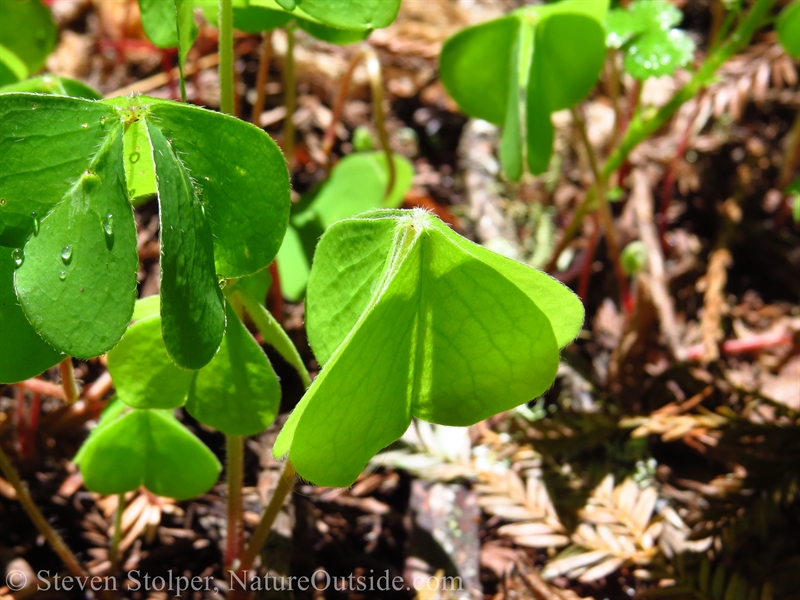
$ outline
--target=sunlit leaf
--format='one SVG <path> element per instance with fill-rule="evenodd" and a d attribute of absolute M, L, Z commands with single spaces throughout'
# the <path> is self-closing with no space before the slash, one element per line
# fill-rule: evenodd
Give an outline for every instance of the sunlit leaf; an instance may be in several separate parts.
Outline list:
<path fill-rule="evenodd" d="M 595 85 L 605 57 L 604 33 L 601 24 L 608 7 L 607 0 L 590 3 L 577 0 L 566 0 L 555 4 L 524 7 L 504 17 L 462 30 L 444 43 L 440 60 L 440 74 L 444 85 L 463 111 L 471 116 L 488 120 L 503 127 L 500 156 L 506 175 L 512 179 L 520 178 L 525 163 L 533 174 L 546 171 L 552 152 L 553 134 L 550 113 L 571 106 L 584 98 Z"/>
<path fill-rule="evenodd" d="M 543 273 L 497 255 L 487 261 L 485 251 L 467 242 L 426 211 L 380 210 L 335 223 L 322 238 L 314 260 L 307 298 L 307 325 L 310 343 L 323 369 L 289 419 L 275 444 L 275 456 L 288 454 L 301 476 L 319 485 L 344 486 L 351 484 L 372 455 L 402 435 L 413 416 L 440 424 L 465 426 L 535 398 L 551 385 L 558 365 L 559 347 L 580 328 L 583 307 L 573 294 Z M 516 269 L 526 269 L 525 278 Z"/>
<path fill-rule="evenodd" d="M 61 95 L 94 100 L 98 100 L 103 97 L 99 92 L 80 81 L 69 78 L 52 75 L 42 75 L 0 87 L 0 93 L 11 92 L 25 92 L 47 94 Z"/>
<path fill-rule="evenodd" d="M 119 416 L 122 411 L 121 406 L 107 416 L 85 443 L 76 459 L 87 489 L 102 494 L 119 494 L 138 489 L 142 485 L 156 495 L 182 499 L 195 497 L 209 490 L 217 480 L 222 466 L 212 452 L 168 411 L 152 410 L 132 410 Z"/>

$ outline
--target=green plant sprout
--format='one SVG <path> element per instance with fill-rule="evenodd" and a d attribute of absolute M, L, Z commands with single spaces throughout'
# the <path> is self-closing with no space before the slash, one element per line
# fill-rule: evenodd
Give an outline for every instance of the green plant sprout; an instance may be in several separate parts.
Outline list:
<path fill-rule="evenodd" d="M 521 178 L 525 163 L 532 174 L 541 174 L 547 169 L 553 149 L 553 128 L 550 116 L 552 112 L 571 107 L 586 97 L 596 84 L 605 56 L 605 44 L 602 23 L 609 5 L 607 0 L 589 2 L 567 0 L 558 3 L 519 9 L 504 17 L 462 30 L 444 43 L 440 59 L 440 75 L 445 88 L 466 114 L 500 125 L 502 129 L 500 156 L 505 173 L 512 181 Z"/>
<path fill-rule="evenodd" d="M 22 80 L 42 69 L 48 55 L 55 49 L 58 32 L 49 9 L 39 0 L 16 0 L 12 2 L 0 2 L 0 77 L 0 87 Z"/>
<path fill-rule="evenodd" d="M 434 423 L 465 426 L 528 401 L 548 389 L 555 377 L 560 349 L 576 337 L 583 321 L 583 307 L 575 295 L 560 283 L 535 269 L 497 255 L 458 236 L 437 218 L 420 209 L 406 211 L 377 210 L 334 223 L 322 237 L 316 251 L 307 292 L 307 330 L 312 348 L 323 369 L 280 432 L 274 450 L 276 456 L 288 455 L 299 474 L 315 484 L 339 487 L 351 485 L 373 454 L 403 435 L 414 416 Z"/>
<path fill-rule="evenodd" d="M 642 80 L 653 77 L 673 74 L 676 68 L 686 66 L 693 58 L 695 45 L 685 32 L 674 27 L 682 21 L 682 11 L 665 0 L 639 0 L 630 4 L 627 8 L 617 8 L 609 11 L 605 22 L 607 47 L 625 51 L 624 70 L 638 80 Z"/>

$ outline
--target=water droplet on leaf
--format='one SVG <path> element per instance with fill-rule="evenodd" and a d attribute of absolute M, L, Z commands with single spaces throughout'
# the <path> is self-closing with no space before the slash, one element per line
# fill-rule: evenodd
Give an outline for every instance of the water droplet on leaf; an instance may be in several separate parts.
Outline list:
<path fill-rule="evenodd" d="M 106 235 L 110 237 L 114 235 L 114 219 L 113 214 L 109 213 L 106 217 L 103 224 L 103 228 Z"/>
<path fill-rule="evenodd" d="M 68 265 L 71 260 L 72 256 L 72 250 L 71 246 L 67 245 L 62 248 L 62 249 L 60 254 L 63 262 Z"/>
<path fill-rule="evenodd" d="M 24 261 L 24 253 L 21 248 L 17 248 L 12 251 L 11 256 L 13 261 L 16 268 L 20 267 Z"/>
<path fill-rule="evenodd" d="M 40 228 L 40 222 L 37 215 L 35 211 L 31 211 L 31 216 L 33 219 L 33 231 L 35 236 L 38 235 Z"/>
<path fill-rule="evenodd" d="M 61 270 L 59 273 L 59 278 L 61 281 L 65 281 L 67 276 L 67 274 L 65 270 Z"/>
<path fill-rule="evenodd" d="M 88 129 L 88 123 L 81 123 L 81 127 L 84 129 Z"/>

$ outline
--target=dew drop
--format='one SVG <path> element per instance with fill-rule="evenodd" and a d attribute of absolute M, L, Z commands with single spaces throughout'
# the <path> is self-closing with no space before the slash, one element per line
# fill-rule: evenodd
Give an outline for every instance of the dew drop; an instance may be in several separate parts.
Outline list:
<path fill-rule="evenodd" d="M 0 198 L 0 207 L 5 206 L 6 204 L 6 199 L 4 198 Z"/>
<path fill-rule="evenodd" d="M 35 236 L 38 235 L 40 228 L 40 222 L 38 218 L 38 216 L 35 211 L 31 211 L 31 216 L 33 220 L 33 231 Z"/>
<path fill-rule="evenodd" d="M 61 281 L 65 281 L 66 280 L 67 274 L 65 270 L 61 270 L 58 276 Z"/>
<path fill-rule="evenodd" d="M 114 219 L 113 214 L 109 213 L 106 217 L 103 223 L 103 228 L 106 236 L 111 237 L 114 235 Z"/>
<path fill-rule="evenodd" d="M 34 103 L 32 105 L 32 110 L 36 110 L 38 108 L 38 104 Z"/>
<path fill-rule="evenodd" d="M 62 249 L 60 254 L 63 262 L 68 265 L 71 260 L 72 256 L 72 250 L 71 246 L 67 245 L 62 248 Z"/>
<path fill-rule="evenodd" d="M 11 256 L 13 261 L 16 268 L 20 267 L 24 261 L 24 253 L 21 248 L 17 248 L 12 251 Z"/>
<path fill-rule="evenodd" d="M 88 123 L 81 123 L 81 128 L 86 129 L 88 129 Z"/>
<path fill-rule="evenodd" d="M 226 287 L 227 283 L 227 279 L 218 274 L 217 276 L 218 280 L 218 284 L 220 288 L 220 289 L 224 289 Z"/>

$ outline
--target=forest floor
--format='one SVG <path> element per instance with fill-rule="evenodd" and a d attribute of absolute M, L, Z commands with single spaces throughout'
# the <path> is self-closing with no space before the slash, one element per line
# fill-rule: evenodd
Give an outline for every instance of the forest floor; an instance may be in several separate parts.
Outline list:
<path fill-rule="evenodd" d="M 783 168 L 793 122 L 800 105 L 797 68 L 769 31 L 723 66 L 713 87 L 686 103 L 669 124 L 635 150 L 614 191 L 613 216 L 620 245 L 639 239 L 648 251 L 645 268 L 621 291 L 596 219 L 587 216 L 552 274 L 580 293 L 587 309 L 583 332 L 565 351 L 556 384 L 540 399 L 464 430 L 418 423 L 347 490 L 324 489 L 297 482 L 264 553 L 271 574 L 400 577 L 420 587 L 389 592 L 337 591 L 263 594 L 264 598 L 510 599 L 623 598 L 648 595 L 671 598 L 791 598 L 800 592 L 800 226 L 793 222 L 782 193 L 792 173 Z M 370 36 L 384 67 L 391 144 L 415 165 L 415 179 L 403 206 L 429 208 L 463 234 L 507 255 L 545 268 L 593 177 L 571 113 L 556 113 L 556 155 L 547 174 L 513 183 L 498 177 L 497 127 L 462 116 L 436 76 L 441 42 L 464 26 L 502 14 L 515 2 L 406 1 L 395 24 Z M 13 457 L 41 509 L 94 574 L 105 573 L 116 499 L 87 492 L 71 459 L 113 391 L 102 360 L 75 363 L 83 399 L 66 408 L 56 367 L 41 377 L 51 394 L 42 395 L 38 425 L 30 424 L 31 393 L 12 386 L 0 387 L 0 441 Z M 176 98 L 176 79 L 162 75 L 176 60 L 145 41 L 135 2 L 51 1 L 62 34 L 48 67 L 51 72 L 84 80 L 109 96 L 134 92 Z M 225 521 L 224 476 L 214 490 L 196 500 L 177 503 L 142 491 L 129 495 L 123 521 L 123 570 L 164 576 L 171 571 L 215 579 L 221 591 Z M 296 163 L 292 186 L 298 198 L 328 174 L 322 144 L 342 77 L 356 50 L 322 43 L 299 32 L 296 53 L 298 92 Z M 239 117 L 256 121 L 280 142 L 285 114 L 282 77 L 287 35 L 276 30 L 264 111 L 253 120 L 260 37 L 236 37 Z M 0 565 L 10 570 L 59 572 L 62 566 L 15 500 L 13 489 L 0 478 Z M 246 443 L 245 524 L 253 527 L 281 469 L 270 453 L 278 425 Z M 204 25 L 189 58 L 188 101 L 217 109 L 216 29 Z M 366 75 L 358 69 L 336 133 L 333 157 L 351 153 L 353 129 L 371 125 L 372 107 Z M 153 202 L 138 209 L 141 296 L 158 293 L 158 212 Z M 581 108 L 594 152 L 603 158 L 614 134 L 614 108 L 602 84 Z M 271 295 L 269 300 L 315 373 L 303 326 L 303 307 Z M 710 0 L 685 3 L 684 25 L 703 50 L 710 24 Z M 277 354 L 267 350 L 284 385 L 281 422 L 302 395 L 302 384 Z M 662 105 L 687 77 L 683 72 L 644 84 L 641 102 Z M 220 456 L 224 455 L 224 438 L 181 413 L 180 418 Z M 454 576 L 460 576 L 463 590 L 443 591 Z M 49 593 L 48 598 L 82 597 L 82 593 Z M 635 85 L 626 81 L 622 110 Z M 16 596 L 0 582 L 0 598 Z"/>

